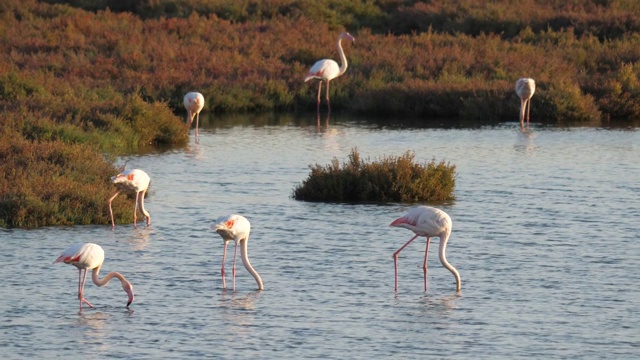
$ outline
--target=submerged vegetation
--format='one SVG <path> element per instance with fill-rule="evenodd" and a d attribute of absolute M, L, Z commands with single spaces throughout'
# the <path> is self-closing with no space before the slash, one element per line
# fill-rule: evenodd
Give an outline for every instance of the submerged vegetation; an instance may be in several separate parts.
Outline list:
<path fill-rule="evenodd" d="M 101 207 L 90 220 L 82 204 L 104 196 L 96 188 L 111 189 L 103 176 L 115 174 L 114 156 L 149 146 L 187 144 L 189 134 L 182 118 L 182 96 L 193 89 L 205 95 L 205 112 L 313 111 L 315 107 L 315 86 L 301 82 L 308 68 L 319 58 L 336 58 L 335 37 L 345 29 L 356 37 L 356 46 L 344 45 L 350 68 L 331 88 L 332 109 L 361 114 L 480 120 L 486 123 L 517 120 L 519 102 L 514 93 L 515 80 L 523 76 L 535 78 L 538 87 L 532 101 L 532 120 L 549 123 L 577 122 L 594 124 L 640 120 L 640 3 L 634 0 L 519 0 L 516 7 L 512 1 L 314 0 L 152 0 L 135 1 L 99 0 L 5 0 L 0 3 L 0 113 L 0 134 L 3 138 L 0 183 L 0 227 L 77 223 L 107 223 Z M 94 159 L 82 176 L 71 174 L 84 157 Z M 18 180 L 10 169 L 22 169 L 30 175 Z M 51 160 L 61 151 L 67 155 L 62 165 Z M 70 183 L 44 186 L 64 176 Z M 62 191 L 68 188 L 76 189 L 78 200 Z M 55 199 L 57 208 L 48 204 L 46 199 Z"/>
<path fill-rule="evenodd" d="M 405 202 L 409 203 L 454 200 L 455 176 L 455 166 L 443 162 L 437 163 L 433 160 L 431 162 L 422 164 L 415 162 L 415 153 L 407 152 L 401 156 L 386 156 L 376 161 L 362 160 L 357 149 L 352 149 L 347 161 L 340 166 L 339 160 L 335 157 L 330 164 L 325 166 L 320 165 L 310 166 L 311 170 L 309 177 L 293 190 L 293 199 L 308 201 L 347 202 Z"/>

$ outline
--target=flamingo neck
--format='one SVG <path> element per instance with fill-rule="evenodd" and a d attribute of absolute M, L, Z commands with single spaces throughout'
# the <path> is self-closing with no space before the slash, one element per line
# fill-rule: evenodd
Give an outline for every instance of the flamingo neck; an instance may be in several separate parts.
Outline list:
<path fill-rule="evenodd" d="M 447 232 L 440 237 L 439 252 L 439 258 L 443 266 L 447 269 L 454 275 L 456 282 L 456 291 L 459 292 L 461 291 L 461 278 L 457 269 L 450 264 L 447 260 L 445 255 L 446 247 L 450 233 L 451 232 Z"/>
<path fill-rule="evenodd" d="M 341 60 L 341 64 L 339 68 L 339 72 L 338 76 L 339 76 L 345 73 L 347 69 L 348 65 L 347 59 L 345 55 L 341 44 L 342 38 L 339 38 L 337 44 L 339 55 Z"/>
<path fill-rule="evenodd" d="M 261 278 L 256 270 L 252 266 L 249 260 L 248 255 L 248 235 L 246 238 L 241 240 L 241 255 L 243 263 L 248 272 L 253 276 L 258 286 L 259 291 L 264 289 L 264 287 Z"/>
<path fill-rule="evenodd" d="M 111 272 L 107 274 L 103 279 L 99 279 L 99 275 L 100 267 L 98 267 L 93 269 L 92 275 L 92 279 L 93 283 L 99 287 L 105 286 L 110 282 L 113 277 L 118 278 L 124 287 L 127 283 L 130 287 L 130 284 L 123 275 L 117 272 Z"/>
<path fill-rule="evenodd" d="M 150 214 L 148 213 L 144 207 L 144 198 L 147 190 L 146 190 L 141 194 L 140 203 L 140 209 L 142 212 L 147 218 L 148 222 L 150 222 Z"/>

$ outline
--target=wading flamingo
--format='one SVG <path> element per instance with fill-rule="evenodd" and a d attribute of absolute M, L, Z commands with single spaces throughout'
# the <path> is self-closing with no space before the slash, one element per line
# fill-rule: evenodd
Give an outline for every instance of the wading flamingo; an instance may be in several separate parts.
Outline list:
<path fill-rule="evenodd" d="M 322 82 L 326 81 L 326 99 L 329 113 L 331 111 L 329 93 L 329 84 L 331 80 L 345 73 L 348 67 L 348 63 L 341 44 L 342 39 L 350 40 L 353 44 L 355 41 L 355 37 L 346 32 L 340 34 L 337 41 L 337 45 L 342 65 L 339 67 L 335 60 L 327 59 L 319 60 L 314 64 L 306 76 L 304 80 L 306 82 L 312 79 L 316 79 L 320 80 L 319 83 L 317 101 L 317 112 L 320 113 L 321 93 Z"/>
<path fill-rule="evenodd" d="M 127 307 L 134 301 L 134 294 L 132 285 L 124 276 L 117 272 L 109 272 L 103 279 L 99 279 L 99 272 L 104 260 L 104 251 L 99 245 L 91 243 L 80 243 L 71 246 L 60 255 L 53 263 L 63 262 L 74 266 L 79 269 L 78 288 L 78 298 L 80 301 L 80 311 L 84 302 L 93 309 L 95 307 L 84 298 L 83 293 L 88 269 L 92 271 L 92 279 L 93 283 L 100 287 L 107 285 L 113 277 L 120 279 L 123 289 L 127 294 L 128 298 Z M 84 275 L 81 273 L 84 269 Z"/>
<path fill-rule="evenodd" d="M 221 272 L 222 276 L 223 289 L 226 289 L 225 269 L 224 271 L 228 241 L 235 241 L 235 248 L 232 272 L 233 286 L 235 292 L 236 261 L 238 246 L 241 245 L 241 255 L 244 266 L 254 278 L 258 286 L 258 290 L 264 289 L 262 280 L 258 273 L 250 264 L 248 256 L 248 242 L 250 230 L 250 223 L 246 218 L 240 215 L 231 214 L 233 215 L 223 216 L 218 218 L 212 227 L 222 238 L 224 242 L 224 247 Z"/>
<path fill-rule="evenodd" d="M 112 209 L 112 202 L 117 195 L 122 191 L 134 192 L 136 195 L 136 203 L 134 209 L 134 228 L 137 228 L 137 216 L 136 212 L 139 207 L 146 219 L 147 226 L 150 226 L 150 214 L 144 209 L 144 197 L 150 182 L 150 178 L 147 173 L 139 169 L 131 169 L 123 172 L 111 178 L 111 182 L 115 185 L 118 190 L 109 200 L 109 208 L 112 224 L 112 228 L 115 228 L 114 219 Z"/>
<path fill-rule="evenodd" d="M 198 92 L 190 92 L 185 95 L 183 102 L 184 105 L 187 110 L 187 118 L 186 120 L 190 127 L 195 116 L 196 119 L 196 124 L 195 139 L 197 144 L 198 140 L 199 112 L 203 109 L 205 100 L 202 94 Z"/>
<path fill-rule="evenodd" d="M 529 119 L 530 107 L 531 99 L 535 92 L 535 81 L 530 78 L 521 78 L 517 80 L 515 90 L 517 94 L 521 101 L 520 116 L 519 116 L 521 127 L 524 127 L 525 111 L 526 109 L 526 118 L 527 126 L 529 126 Z"/>
<path fill-rule="evenodd" d="M 398 285 L 398 254 L 408 245 L 419 236 L 425 236 L 427 241 L 423 266 L 424 278 L 424 288 L 427 292 L 427 259 L 430 241 L 430 237 L 440 237 L 439 256 L 442 265 L 454 275 L 456 282 L 456 291 L 461 292 L 461 279 L 458 272 L 447 260 L 445 256 L 446 247 L 452 228 L 452 221 L 448 214 L 441 210 L 436 208 L 424 206 L 418 206 L 409 210 L 407 214 L 393 221 L 389 226 L 398 227 L 402 227 L 413 231 L 416 235 L 413 237 L 393 254 L 395 269 L 395 290 L 397 293 Z"/>

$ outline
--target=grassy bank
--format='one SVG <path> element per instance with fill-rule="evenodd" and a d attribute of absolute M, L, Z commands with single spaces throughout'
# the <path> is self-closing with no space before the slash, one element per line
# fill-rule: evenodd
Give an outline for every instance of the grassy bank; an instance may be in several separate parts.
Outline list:
<path fill-rule="evenodd" d="M 205 112 L 315 111 L 315 85 L 301 82 L 313 62 L 326 57 L 337 59 L 335 41 L 340 31 L 349 30 L 356 38 L 356 45 L 344 44 L 350 67 L 345 75 L 333 82 L 331 98 L 333 110 L 369 115 L 409 116 L 416 118 L 480 119 L 486 122 L 516 121 L 519 104 L 513 89 L 517 77 L 534 77 L 538 87 L 532 103 L 532 119 L 548 123 L 636 121 L 640 120 L 640 4 L 633 0 L 562 1 L 558 0 L 489 1 L 311 0 L 242 1 L 228 0 L 124 1 L 110 0 L 4 0 L 0 5 L 0 109 L 0 128 L 5 139 L 2 166 L 9 170 L 20 167 L 20 157 L 6 155 L 37 152 L 29 168 L 37 168 L 44 180 L 67 176 L 74 183 L 53 188 L 75 188 L 104 196 L 82 186 L 85 181 L 110 189 L 101 177 L 115 173 L 114 156 L 149 146 L 187 143 L 188 137 L 181 115 L 183 94 L 194 89 L 205 95 Z M 71 215 L 80 202 L 57 201 L 70 209 L 48 208 L 45 203 L 53 194 L 40 194 L 36 189 L 45 182 L 26 181 L 19 187 L 9 171 L 0 176 L 0 226 L 35 226 L 64 223 L 107 223 L 102 215 L 85 221 Z M 87 180 L 72 176 L 50 159 L 68 146 L 70 153 L 85 153 L 97 164 Z M 36 222 L 23 219 L 22 213 L 42 214 Z M 71 156 L 66 166 L 73 169 L 81 159 Z"/>

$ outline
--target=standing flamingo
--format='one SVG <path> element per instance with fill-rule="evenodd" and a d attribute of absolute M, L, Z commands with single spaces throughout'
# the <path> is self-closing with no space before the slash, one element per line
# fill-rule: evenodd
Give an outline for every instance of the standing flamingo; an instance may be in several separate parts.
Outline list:
<path fill-rule="evenodd" d="M 389 226 L 398 227 L 402 227 L 413 231 L 416 235 L 413 237 L 393 254 L 395 269 L 395 290 L 397 293 L 398 285 L 398 254 L 410 243 L 419 236 L 425 236 L 427 240 L 423 266 L 424 278 L 424 288 L 427 292 L 427 259 L 430 241 L 430 237 L 440 237 L 439 256 L 442 265 L 454 275 L 456 282 L 456 291 L 461 292 L 461 279 L 457 270 L 446 260 L 445 253 L 446 246 L 452 229 L 452 222 L 450 216 L 440 209 L 424 206 L 419 206 L 412 209 L 405 215 L 392 222 Z"/>
<path fill-rule="evenodd" d="M 226 289 L 226 285 L 225 272 L 224 268 L 226 259 L 227 247 L 229 241 L 234 241 L 236 246 L 234 253 L 234 258 L 232 271 L 233 285 L 233 289 L 235 292 L 236 262 L 237 252 L 239 243 L 241 246 L 241 254 L 243 263 L 245 267 L 254 278 L 258 286 L 258 290 L 264 290 L 261 278 L 257 272 L 250 264 L 248 256 L 248 242 L 250 230 L 250 223 L 246 218 L 240 215 L 231 214 L 233 215 L 223 216 L 218 218 L 212 227 L 222 238 L 224 242 L 224 248 L 221 273 L 222 275 L 223 289 Z"/>
<path fill-rule="evenodd" d="M 144 209 L 144 197 L 150 182 L 150 178 L 147 173 L 139 169 L 131 169 L 123 172 L 111 178 L 111 182 L 115 185 L 118 190 L 109 200 L 109 208 L 112 224 L 112 228 L 115 228 L 114 217 L 113 218 L 112 203 L 113 199 L 122 191 L 136 192 L 136 203 L 134 209 L 134 228 L 137 228 L 137 216 L 136 212 L 139 206 L 141 212 L 143 213 L 146 218 L 147 227 L 150 225 L 150 214 Z"/>
<path fill-rule="evenodd" d="M 199 113 L 203 109 L 205 100 L 202 94 L 198 92 L 190 92 L 185 95 L 183 102 L 184 105 L 187 110 L 187 118 L 186 120 L 190 127 L 195 116 L 196 119 L 196 132 L 195 138 L 196 144 L 198 141 Z"/>
<path fill-rule="evenodd" d="M 316 79 L 320 80 L 319 82 L 317 102 L 317 112 L 320 113 L 321 91 L 322 81 L 326 81 L 326 99 L 329 113 L 331 111 L 329 95 L 329 84 L 331 80 L 345 73 L 348 67 L 348 63 L 341 44 L 342 39 L 350 40 L 353 44 L 355 41 L 355 37 L 346 32 L 340 34 L 337 41 L 337 45 L 342 65 L 340 67 L 334 60 L 328 59 L 318 60 L 312 67 L 304 80 L 306 82 L 312 79 Z"/>
<path fill-rule="evenodd" d="M 95 307 L 84 298 L 83 293 L 85 283 L 88 270 L 92 270 L 92 280 L 97 286 L 101 287 L 107 285 L 113 277 L 118 278 L 122 284 L 123 290 L 127 293 L 128 297 L 127 308 L 134 300 L 133 286 L 124 276 L 117 272 L 109 272 L 103 279 L 99 279 L 99 272 L 104 260 L 104 251 L 99 245 L 91 243 L 79 243 L 70 247 L 61 254 L 53 263 L 63 262 L 74 266 L 79 269 L 78 290 L 78 298 L 80 301 L 80 311 L 84 302 L 93 309 Z M 84 269 L 84 275 L 81 273 Z"/>
<path fill-rule="evenodd" d="M 521 127 L 524 127 L 525 111 L 526 109 L 526 116 L 527 126 L 529 126 L 529 119 L 530 107 L 531 99 L 535 92 L 535 81 L 530 78 L 521 78 L 517 80 L 515 90 L 521 101 L 520 118 L 519 116 Z"/>

